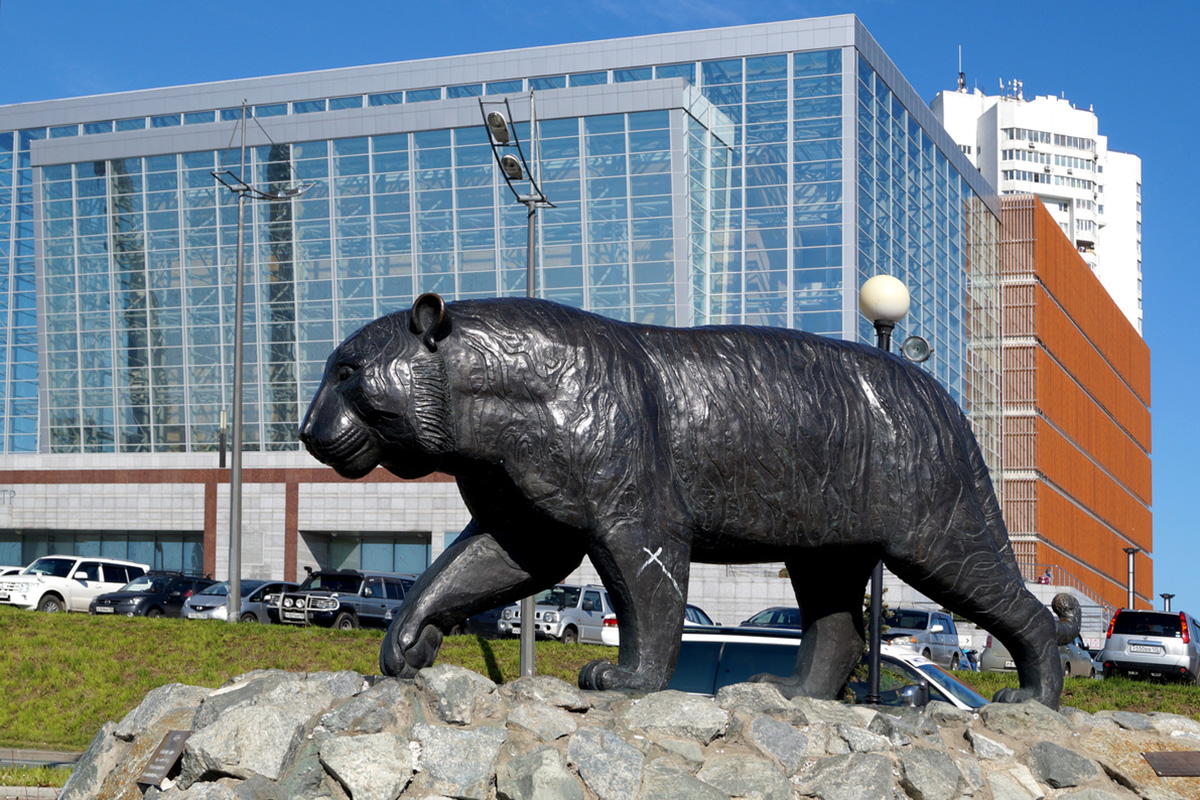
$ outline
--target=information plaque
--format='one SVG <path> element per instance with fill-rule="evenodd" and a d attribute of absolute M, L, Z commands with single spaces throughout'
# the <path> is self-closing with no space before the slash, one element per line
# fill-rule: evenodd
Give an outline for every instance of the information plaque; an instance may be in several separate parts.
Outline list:
<path fill-rule="evenodd" d="M 160 743 L 151 758 L 141 776 L 137 779 L 137 783 L 158 786 L 167 778 L 169 773 L 179 759 L 185 744 L 192 732 L 188 731 L 170 730 Z"/>

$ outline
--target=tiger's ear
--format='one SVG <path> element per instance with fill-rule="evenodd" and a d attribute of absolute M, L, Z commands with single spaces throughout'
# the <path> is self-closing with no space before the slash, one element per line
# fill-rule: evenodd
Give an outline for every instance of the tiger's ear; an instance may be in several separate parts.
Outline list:
<path fill-rule="evenodd" d="M 438 342 L 448 336 L 452 329 L 451 320 L 446 308 L 445 300 L 435 293 L 425 293 L 415 299 L 410 316 L 410 330 L 420 337 L 422 342 L 430 352 L 436 351 Z"/>

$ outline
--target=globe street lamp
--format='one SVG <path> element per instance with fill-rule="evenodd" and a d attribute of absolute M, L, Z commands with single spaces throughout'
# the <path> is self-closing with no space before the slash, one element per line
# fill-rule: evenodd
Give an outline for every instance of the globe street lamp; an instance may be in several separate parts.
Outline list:
<path fill-rule="evenodd" d="M 859 294 L 859 304 L 861 312 L 875 327 L 878 348 L 890 353 L 891 335 L 896 323 L 903 319 L 910 307 L 910 296 L 908 290 L 900 280 L 888 275 L 877 275 L 864 282 Z M 881 703 L 880 686 L 880 660 L 882 617 L 882 595 L 883 563 L 879 560 L 872 571 L 870 598 L 870 618 L 868 668 L 868 690 L 865 702 L 871 704 Z"/>

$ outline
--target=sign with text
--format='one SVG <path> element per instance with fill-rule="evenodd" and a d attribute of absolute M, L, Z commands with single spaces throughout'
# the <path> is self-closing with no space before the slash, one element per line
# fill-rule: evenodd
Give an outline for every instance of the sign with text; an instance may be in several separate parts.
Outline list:
<path fill-rule="evenodd" d="M 159 786 L 177 762 L 182 752 L 185 743 L 193 732 L 173 730 L 167 733 L 152 756 L 141 776 L 137 779 L 137 783 Z"/>

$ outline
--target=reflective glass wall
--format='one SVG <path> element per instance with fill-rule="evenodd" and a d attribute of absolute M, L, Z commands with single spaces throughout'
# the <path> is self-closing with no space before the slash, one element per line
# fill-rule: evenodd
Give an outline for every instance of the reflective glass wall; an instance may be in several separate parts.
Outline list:
<path fill-rule="evenodd" d="M 447 114 L 473 98 L 537 91 L 542 98 L 588 91 L 637 92 L 669 84 L 702 97 L 719 120 L 677 109 L 604 114 L 604 105 L 544 118 L 538 124 L 543 189 L 557 207 L 539 212 L 539 295 L 615 317 L 657 324 L 746 323 L 790 327 L 872 343 L 873 334 L 857 313 L 856 287 L 878 271 L 900 276 L 913 290 L 913 310 L 900 330 L 929 338 L 935 356 L 926 365 L 974 415 L 999 408 L 998 299 L 993 278 L 1000 226 L 976 176 L 969 175 L 924 106 L 865 32 L 845 23 L 855 44 L 764 53 L 739 43 L 740 56 L 710 57 L 728 43 L 719 32 L 698 32 L 616 56 L 563 53 L 556 63 L 589 62 L 589 68 L 537 76 L 500 75 L 504 65 L 468 56 L 445 73 L 488 72 L 486 79 L 380 90 L 377 74 L 362 91 L 312 99 L 305 79 L 271 89 L 279 98 L 248 108 L 280 144 L 249 149 L 244 172 L 259 189 L 311 186 L 298 200 L 251 203 L 245 256 L 252 269 L 246 292 L 246 445 L 252 449 L 295 449 L 294 428 L 320 377 L 324 359 L 342 337 L 379 314 L 405 307 L 423 290 L 459 298 L 524 294 L 526 215 L 498 178 L 482 125 L 397 127 L 400 108 Z M 68 139 L 106 141 L 234 125 L 241 108 L 188 108 L 0 134 L 0 270 L 4 270 L 3 449 L 58 452 L 191 451 L 217 448 L 220 409 L 229 405 L 236 208 L 233 195 L 212 179 L 214 169 L 243 170 L 237 151 L 203 149 L 29 167 L 31 143 Z M 41 236 L 44 390 L 39 442 L 33 253 Z M 299 136 L 311 120 L 343 119 L 373 135 Z M 984 446 L 996 466 L 1000 447 Z"/>
<path fill-rule="evenodd" d="M 248 201 L 244 330 L 245 442 L 247 449 L 298 449 L 295 432 L 304 407 L 318 385 L 327 356 L 342 338 L 379 315 L 409 306 L 416 294 L 435 291 L 450 299 L 525 294 L 527 217 L 498 176 L 482 125 L 474 127 L 269 145 L 241 151 L 205 151 L 47 166 L 41 170 L 46 385 L 50 452 L 179 452 L 216 449 L 232 383 L 237 196 L 214 178 L 213 172 L 246 176 L 256 188 L 273 193 L 303 184 L 304 195 L 285 201 Z M 689 308 L 705 313 L 701 300 L 690 301 L 691 273 L 706 274 L 713 251 L 713 217 L 727 230 L 729 148 L 690 116 L 665 110 L 542 121 L 539 126 L 543 188 L 556 207 L 541 211 L 539 296 L 628 320 L 664 325 L 693 322 Z"/>

